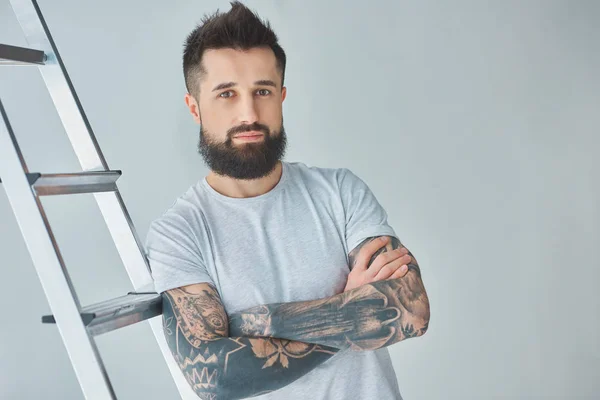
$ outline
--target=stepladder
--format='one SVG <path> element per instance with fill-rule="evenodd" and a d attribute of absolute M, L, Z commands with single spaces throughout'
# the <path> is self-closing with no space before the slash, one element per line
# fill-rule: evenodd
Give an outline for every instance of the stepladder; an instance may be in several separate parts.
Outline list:
<path fill-rule="evenodd" d="M 85 399 L 117 399 L 116 394 L 95 341 L 98 335 L 137 323 L 148 322 L 182 399 L 197 399 L 176 363 L 166 342 L 162 324 L 162 303 L 160 294 L 155 292 L 150 269 L 142 245 L 116 183 L 123 171 L 110 169 L 71 81 L 40 8 L 35 0 L 9 0 L 29 46 L 23 47 L 0 43 L 0 64 L 5 68 L 18 66 L 38 69 L 81 167 L 81 172 L 34 172 L 29 170 L 18 142 L 18 133 L 14 130 L 0 95 L 0 185 L 4 188 L 52 313 L 42 317 L 42 322 L 56 324 L 83 393 Z M 91 194 L 98 206 L 134 290 L 119 297 L 84 306 L 80 302 L 41 200 L 43 196 L 70 195 Z"/>

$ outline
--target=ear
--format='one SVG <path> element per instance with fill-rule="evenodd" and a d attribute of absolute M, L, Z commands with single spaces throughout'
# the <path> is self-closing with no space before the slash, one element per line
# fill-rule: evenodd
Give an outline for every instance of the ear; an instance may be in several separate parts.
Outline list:
<path fill-rule="evenodd" d="M 288 88 L 284 87 L 282 89 L 282 103 L 285 99 L 287 94 L 287 89 Z"/>
<path fill-rule="evenodd" d="M 196 123 L 200 124 L 202 123 L 198 104 L 196 100 L 193 96 L 188 93 L 186 93 L 184 99 L 187 106 Z"/>

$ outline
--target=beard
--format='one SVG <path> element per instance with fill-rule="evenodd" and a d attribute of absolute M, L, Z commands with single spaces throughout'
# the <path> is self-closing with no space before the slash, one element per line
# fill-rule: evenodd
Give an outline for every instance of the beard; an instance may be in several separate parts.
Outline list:
<path fill-rule="evenodd" d="M 223 142 L 217 142 L 211 139 L 211 134 L 201 126 L 198 150 L 208 167 L 216 174 L 242 180 L 249 180 L 258 179 L 266 176 L 273 171 L 277 164 L 284 156 L 287 143 L 287 139 L 282 119 L 280 132 L 273 132 L 265 125 L 257 123 L 235 127 L 227 131 L 227 139 Z M 264 134 L 263 141 L 251 142 L 234 145 L 232 140 L 233 136 L 247 131 L 259 131 Z"/>

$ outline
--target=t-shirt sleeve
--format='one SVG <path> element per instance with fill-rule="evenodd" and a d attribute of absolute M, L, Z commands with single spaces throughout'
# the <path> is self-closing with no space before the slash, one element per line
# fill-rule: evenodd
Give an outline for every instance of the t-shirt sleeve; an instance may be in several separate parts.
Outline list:
<path fill-rule="evenodd" d="M 206 265 L 194 232 L 188 221 L 180 215 L 173 213 L 167 213 L 151 223 L 145 242 L 145 251 L 149 262 L 156 292 L 161 293 L 167 290 L 187 285 L 199 283 L 214 283 L 207 271 Z"/>
<path fill-rule="evenodd" d="M 386 212 L 374 195 L 367 184 L 350 170 L 343 167 L 340 176 L 340 187 L 341 197 L 345 213 L 345 238 L 348 251 L 351 251 L 366 238 L 376 236 L 393 236 L 398 238 L 393 228 L 389 225 L 387 220 L 388 216 Z"/>

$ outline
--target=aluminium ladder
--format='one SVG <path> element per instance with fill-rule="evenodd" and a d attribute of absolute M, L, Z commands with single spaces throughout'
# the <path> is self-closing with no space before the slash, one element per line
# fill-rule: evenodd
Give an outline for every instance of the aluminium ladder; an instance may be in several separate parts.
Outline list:
<path fill-rule="evenodd" d="M 4 187 L 53 314 L 42 318 L 42 322 L 56 323 L 84 395 L 86 399 L 117 399 L 95 343 L 94 336 L 148 319 L 182 399 L 197 399 L 172 356 L 164 336 L 161 318 L 153 318 L 162 315 L 161 296 L 155 292 L 147 259 L 116 184 L 122 172 L 109 169 L 60 56 L 36 0 L 10 0 L 14 12 L 22 28 L 30 49 L 0 44 L 0 65 L 26 65 L 38 67 L 83 170 L 77 173 L 43 174 L 29 172 L 4 108 L 0 100 L 0 179 Z M 105 221 L 135 290 L 121 297 L 85 307 L 80 305 L 39 196 L 93 193 Z"/>

